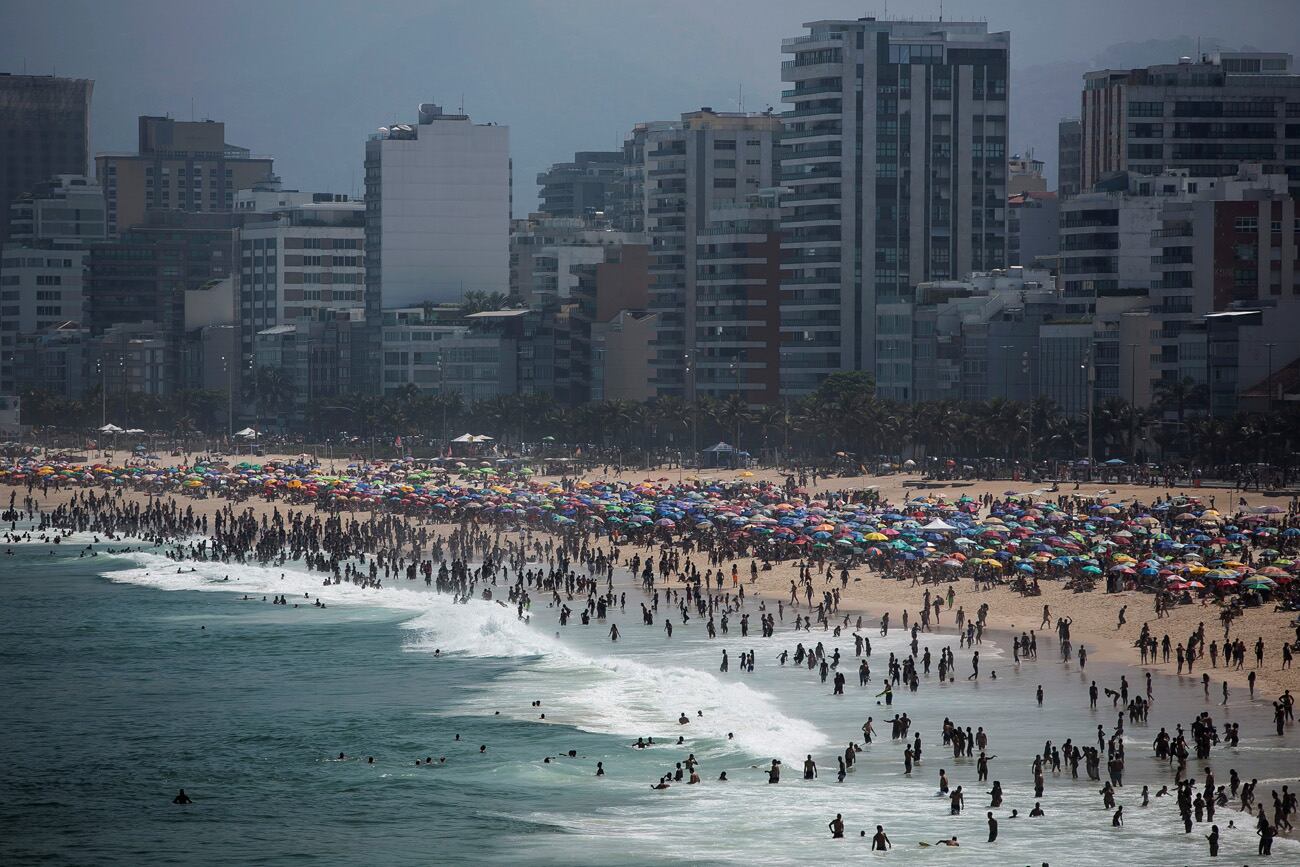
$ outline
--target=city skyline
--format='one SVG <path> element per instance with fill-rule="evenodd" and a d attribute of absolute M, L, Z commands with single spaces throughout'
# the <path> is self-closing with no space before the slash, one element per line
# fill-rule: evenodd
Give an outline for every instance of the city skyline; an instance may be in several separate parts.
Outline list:
<path fill-rule="evenodd" d="M 471 4 L 384 3 L 364 18 L 331 3 L 312 4 L 306 17 L 300 4 L 185 6 L 181 11 L 193 27 L 176 29 L 176 4 L 143 3 L 111 8 L 76 2 L 31 3 L 6 0 L 0 7 L 20 25 L 0 33 L 0 52 L 10 60 L 6 71 L 94 78 L 97 84 L 91 126 L 91 152 L 131 149 L 137 115 L 169 113 L 177 119 L 212 117 L 226 122 L 232 140 L 275 157 L 286 186 L 362 195 L 364 138 L 381 125 L 406 119 L 418 103 L 432 101 L 511 128 L 516 218 L 537 207 L 536 173 L 580 150 L 616 150 L 636 122 L 672 119 L 706 105 L 720 111 L 745 110 L 780 109 L 780 42 L 810 20 L 867 16 L 981 21 L 1012 34 L 1010 151 L 1033 148 L 1055 181 L 1055 123 L 1061 116 L 1078 115 L 1081 75 L 1093 69 L 1173 62 L 1182 54 L 1219 47 L 1300 52 L 1300 29 L 1271 26 L 1296 10 L 1284 2 L 1254 2 L 1255 16 L 1230 15 L 1204 2 L 1144 4 L 1138 13 L 1118 2 L 1034 10 L 1035 20 L 1023 21 L 1024 5 L 1013 0 L 902 4 L 807 3 L 795 9 L 764 2 L 747 4 L 723 3 L 688 10 L 677 2 L 630 10 L 580 2 L 562 17 L 544 4 L 514 4 L 487 22 Z M 105 33 L 131 33 L 149 52 L 117 52 Z M 735 36 L 727 29 L 741 19 L 746 32 Z M 1068 31 L 1070 48 L 1063 52 L 1057 36 Z M 248 15 L 257 15 L 259 27 L 246 27 Z M 671 51 L 671 68 L 656 62 Z M 1169 35 L 1170 20 L 1186 33 Z M 573 50 L 590 61 L 573 63 Z"/>

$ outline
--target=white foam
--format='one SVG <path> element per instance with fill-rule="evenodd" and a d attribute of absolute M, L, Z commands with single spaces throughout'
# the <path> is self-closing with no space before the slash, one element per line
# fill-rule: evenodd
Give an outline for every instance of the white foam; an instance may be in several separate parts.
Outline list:
<path fill-rule="evenodd" d="M 484 713 L 499 709 L 521 719 L 536 719 L 521 706 L 530 694 L 544 695 L 548 722 L 568 724 L 587 731 L 634 737 L 653 736 L 659 740 L 681 733 L 692 739 L 716 739 L 719 749 L 742 750 L 757 756 L 797 760 L 828 742 L 812 723 L 780 713 L 773 697 L 743 683 L 723 681 L 713 674 L 670 662 L 652 665 L 622 656 L 586 653 L 519 620 L 514 607 L 481 600 L 456 605 L 449 597 L 403 586 L 364 589 L 349 583 L 323 585 L 323 575 L 292 568 L 193 561 L 178 562 L 157 554 L 137 552 L 125 556 L 139 564 L 137 568 L 106 572 L 109 580 L 168 590 L 222 591 L 260 596 L 280 594 L 300 604 L 320 599 L 327 605 L 367 605 L 417 613 L 402 625 L 414 633 L 404 646 L 408 651 L 526 660 L 526 668 L 498 679 L 467 704 Z M 681 727 L 676 719 L 685 712 L 691 723 Z"/>

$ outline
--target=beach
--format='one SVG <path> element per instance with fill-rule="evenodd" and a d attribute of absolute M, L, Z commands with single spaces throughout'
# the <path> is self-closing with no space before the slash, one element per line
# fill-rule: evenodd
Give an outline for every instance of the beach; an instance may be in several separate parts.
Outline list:
<path fill-rule="evenodd" d="M 1126 683 L 1137 698 L 1147 689 L 1132 641 L 1143 621 L 1182 644 L 1204 619 L 1207 639 L 1218 637 L 1217 607 L 1178 604 L 1156 621 L 1149 593 L 1072 593 L 1043 576 L 1041 596 L 1022 596 L 1003 585 L 979 591 L 967 573 L 953 585 L 887 579 L 884 568 L 853 565 L 844 586 L 816 571 L 807 589 L 840 593 L 834 613 L 796 632 L 794 616 L 811 616 L 797 558 L 775 561 L 751 581 L 748 558 L 714 557 L 657 533 L 619 546 L 618 562 L 602 561 L 611 537 L 579 530 L 556 514 L 521 528 L 466 509 L 457 521 L 395 515 L 348 497 L 338 512 L 288 504 L 284 482 L 273 499 L 141 493 L 111 482 L 107 487 L 32 488 L 43 514 L 77 502 L 77 522 L 93 511 L 125 521 L 152 514 L 142 534 L 184 515 L 224 522 L 224 555 L 199 546 L 208 531 L 148 538 L 34 531 L 6 539 L 9 605 L 0 621 L 7 661 L 0 687 L 19 698 L 0 713 L 21 758 L 12 782 L 0 786 L 0 821 L 29 832 L 0 846 L 8 860 L 154 861 L 160 854 L 214 865 L 232 860 L 412 863 L 840 863 L 861 858 L 878 823 L 895 843 L 890 858 L 925 865 L 955 855 L 972 864 L 1051 863 L 1110 865 L 1141 850 L 1143 863 L 1174 866 L 1201 860 L 1209 818 L 1184 835 L 1170 798 L 1154 798 L 1161 786 L 1173 787 L 1173 765 L 1151 754 L 1156 731 L 1239 724 L 1242 738 L 1186 763 L 1189 777 L 1257 779 L 1259 804 L 1294 780 L 1300 757 L 1289 723 L 1281 739 L 1272 732 L 1272 701 L 1295 683 L 1277 659 L 1291 615 L 1250 608 L 1233 625 L 1233 637 L 1261 635 L 1269 647 L 1251 698 L 1241 672 L 1212 669 L 1209 690 L 1194 676 L 1175 677 L 1172 665 L 1151 665 L 1150 706 L 1136 711 L 1118 702 Z M 1125 825 L 1116 829 L 1099 778 L 1064 768 L 1046 771 L 1043 795 L 1035 794 L 1035 770 L 1045 755 L 1070 743 L 1123 756 Z M 552 491 L 652 490 L 666 474 L 624 473 L 625 488 L 596 473 L 585 479 L 490 480 L 455 492 Z M 902 503 L 921 489 L 917 477 L 887 476 L 810 482 L 807 501 L 873 485 L 883 500 Z M 1225 856 L 1245 862 L 1255 851 L 1254 819 L 1228 798 L 1218 814 Z M 981 780 L 972 755 L 955 756 L 943 735 L 948 722 L 986 733 L 993 773 Z M 341 535 L 356 542 L 374 542 L 331 563 L 287 556 L 290 546 Z M 951 585 L 956 597 L 911 649 L 903 611 L 915 622 L 923 593 L 944 594 Z M 423 543 L 419 559 L 454 560 L 450 582 L 403 578 L 401 560 Z M 1055 630 L 1039 628 L 1044 603 L 1070 623 L 1073 648 L 1087 647 L 1088 661 L 1061 661 Z M 1057 493 L 1149 501 L 1164 490 L 1097 484 Z M 947 502 L 1013 490 L 1005 480 L 939 487 Z M 987 617 L 974 648 L 960 645 L 953 617 L 960 607 L 972 621 L 987 602 Z M 700 597 L 690 569 L 728 570 L 735 561 L 739 577 Z M 934 790 L 941 770 L 969 799 L 959 815 Z M 255 540 L 277 526 L 299 537 L 251 557 Z M 635 564 L 674 554 L 681 557 L 646 586 Z M 717 473 L 700 486 L 730 490 L 765 478 Z M 1038 655 L 1013 659 L 1013 637 L 1035 629 Z M 798 647 L 843 661 L 839 668 L 798 665 Z M 886 695 L 892 659 L 918 666 Z M 953 653 L 949 681 L 919 662 Z M 997 843 L 984 843 L 986 810 L 1003 824 Z M 891 715 L 907 713 L 911 734 L 891 739 Z M 177 786 L 191 793 L 194 805 L 165 809 Z M 1300 843 L 1283 837 L 1274 850 L 1284 858 L 1300 856 Z M 334 530 L 298 530 L 334 514 L 343 520 Z M 840 813 L 846 839 L 831 839 L 825 825 Z M 1089 682 L 1114 692 L 1090 707 Z M 778 786 L 768 782 L 773 758 L 786 768 Z M 1240 495 L 1209 488 L 1220 507 Z M 417 534 L 394 548 L 398 525 Z M 790 582 L 800 585 L 799 607 L 789 606 Z M 800 779 L 804 761 L 815 761 L 814 779 Z M 859 658 L 854 631 L 873 645 Z M 858 664 L 870 666 L 870 681 L 858 684 Z M 863 726 L 872 717 L 875 739 L 865 744 Z M 956 834 L 962 848 L 933 847 Z M 89 819 L 66 821 L 73 804 Z M 1249 507 L 1274 500 L 1245 494 Z M 1129 624 L 1114 628 L 1124 604 Z"/>
<path fill-rule="evenodd" d="M 1004 586 L 978 591 L 965 579 L 954 584 L 958 602 L 970 615 L 982 603 L 989 603 L 989 627 L 1018 631 L 1040 628 L 1043 605 L 1049 606 L 1054 617 L 1070 616 L 1076 648 L 1081 643 L 1094 658 L 1136 666 L 1139 660 L 1134 644 L 1144 622 L 1160 635 L 1168 633 L 1177 644 L 1204 622 L 1208 635 L 1222 639 L 1217 607 L 1195 604 L 1172 607 L 1164 619 L 1156 620 L 1151 595 L 1140 591 L 1076 593 L 1052 581 L 1042 581 L 1040 596 L 1024 596 Z M 810 497 L 871 487 L 883 500 L 898 503 L 915 494 L 979 497 L 987 493 L 1000 498 L 1010 493 L 1047 495 L 1051 485 L 998 481 L 925 482 L 919 474 L 825 478 L 809 486 Z M 1254 508 L 1288 501 L 1268 492 L 1237 491 L 1219 487 L 1170 489 L 1101 482 L 1061 485 L 1062 494 L 1105 497 L 1108 502 L 1144 501 L 1180 495 L 1198 496 L 1222 508 Z M 866 569 L 854 569 L 852 581 L 841 593 L 843 611 L 875 618 L 889 611 L 897 624 L 904 610 L 915 616 L 926 587 L 911 587 L 910 582 L 887 580 Z M 757 468 L 743 471 L 594 471 L 575 478 L 633 484 L 646 480 L 761 481 L 778 482 L 784 477 L 778 470 Z M 1243 637 L 1249 644 L 1261 636 L 1270 648 L 1295 637 L 1295 612 L 1276 612 L 1270 604 L 1249 611 L 1233 625 L 1232 637 Z M 1282 669 L 1274 651 L 1257 672 L 1257 688 L 1262 694 L 1300 693 L 1300 668 Z M 760 575 L 750 591 L 772 601 L 788 598 L 790 581 L 798 577 L 798 561 L 778 561 Z M 212 515 L 229 503 L 222 498 L 175 497 L 176 501 L 202 515 Z M 292 507 L 255 496 L 238 504 L 237 509 L 252 509 L 259 517 Z M 1244 686 L 1251 667 L 1238 671 L 1220 667 L 1212 673 L 1216 680 L 1226 679 L 1232 686 Z M 39 499 L 51 508 L 67 500 L 76 489 L 54 489 Z M 432 532 L 448 534 L 456 525 L 427 522 Z M 1153 671 L 1174 672 L 1174 662 L 1142 666 Z M 296 455 L 268 455 L 257 460 L 294 460 Z M 123 495 L 146 504 L 150 498 L 128 490 Z M 110 452 L 109 461 L 126 459 L 128 452 Z M 1120 609 L 1126 609 L 1126 625 L 1117 629 Z M 558 477 L 539 476 L 537 481 L 556 482 Z M 341 470 L 346 464 L 339 460 L 332 469 Z"/>

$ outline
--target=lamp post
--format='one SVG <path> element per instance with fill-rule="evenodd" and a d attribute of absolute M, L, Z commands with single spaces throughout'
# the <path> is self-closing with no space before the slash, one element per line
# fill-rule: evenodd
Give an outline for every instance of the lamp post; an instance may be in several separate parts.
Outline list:
<path fill-rule="evenodd" d="M 221 359 L 223 366 L 223 371 L 226 375 L 228 412 L 228 435 L 233 443 L 233 366 L 230 358 L 226 355 L 221 355 Z"/>
<path fill-rule="evenodd" d="M 1266 381 L 1267 397 L 1266 410 L 1271 411 L 1273 407 L 1275 389 L 1272 381 L 1274 376 L 1273 357 L 1273 350 L 1276 344 L 1271 341 L 1265 344 L 1267 351 L 1267 359 L 1268 375 Z"/>
<path fill-rule="evenodd" d="M 698 464 L 698 448 L 697 435 L 698 405 L 695 392 L 695 374 L 690 353 L 684 353 L 685 366 L 684 370 L 687 386 L 686 391 L 691 404 L 691 456 L 694 463 Z"/>
<path fill-rule="evenodd" d="M 447 409 L 446 380 L 445 349 L 439 346 L 438 353 L 439 393 L 440 401 L 442 405 L 441 434 L 441 438 L 445 443 L 447 436 Z"/>
<path fill-rule="evenodd" d="M 1003 395 L 1004 400 L 1010 398 L 1009 371 L 1009 351 L 1015 348 L 1013 344 L 1003 344 L 999 346 L 1002 351 L 1003 383 Z"/>
<path fill-rule="evenodd" d="M 737 408 L 735 429 L 734 448 L 736 449 L 735 458 L 739 459 L 741 428 L 741 418 L 739 410 L 740 403 L 743 399 L 742 395 L 741 378 L 742 371 L 739 354 L 734 361 L 729 363 L 729 369 L 735 374 L 736 388 Z"/>
<path fill-rule="evenodd" d="M 1095 370 L 1090 352 L 1085 355 L 1084 363 L 1080 366 L 1086 371 L 1085 376 L 1087 419 L 1088 479 L 1091 482 L 1093 475 L 1093 465 L 1095 460 L 1094 449 L 1094 390 Z"/>
<path fill-rule="evenodd" d="M 1130 438 L 1130 463 L 1134 462 L 1136 457 L 1137 438 L 1136 389 L 1136 352 L 1138 344 L 1132 343 L 1128 345 L 1130 352 L 1130 391 L 1129 398 L 1131 427 Z"/>

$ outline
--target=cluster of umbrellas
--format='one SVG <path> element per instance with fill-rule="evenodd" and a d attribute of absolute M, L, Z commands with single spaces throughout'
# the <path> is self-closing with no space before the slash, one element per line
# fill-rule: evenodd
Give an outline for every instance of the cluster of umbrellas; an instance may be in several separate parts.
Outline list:
<path fill-rule="evenodd" d="M 42 463 L 29 457 L 0 467 L 0 483 L 23 484 L 28 481 L 81 486 L 122 486 L 152 492 L 258 495 L 351 510 L 384 510 L 453 521 L 471 516 L 509 525 L 570 526 L 621 536 L 699 537 L 727 541 L 731 548 L 774 559 L 810 556 L 910 562 L 921 568 L 1057 578 L 1106 575 L 1123 583 L 1181 591 L 1271 590 L 1291 584 L 1300 568 L 1300 528 L 1280 526 L 1277 506 L 1229 519 L 1192 497 L 1150 505 L 1101 502 L 1080 514 L 1010 492 L 985 515 L 972 497 L 918 496 L 899 506 L 833 502 L 797 497 L 747 471 L 727 482 L 647 480 L 635 484 L 580 481 L 571 487 L 534 479 L 529 469 L 505 470 L 489 461 L 455 463 L 451 473 L 403 460 L 348 466 L 344 472 L 331 474 L 301 457 L 297 461 L 217 463 L 169 467 Z"/>

